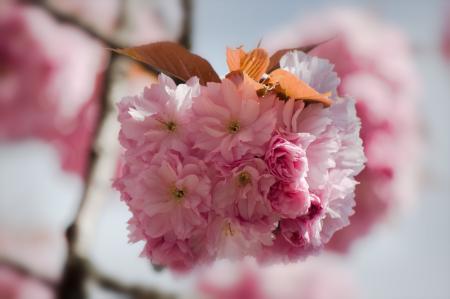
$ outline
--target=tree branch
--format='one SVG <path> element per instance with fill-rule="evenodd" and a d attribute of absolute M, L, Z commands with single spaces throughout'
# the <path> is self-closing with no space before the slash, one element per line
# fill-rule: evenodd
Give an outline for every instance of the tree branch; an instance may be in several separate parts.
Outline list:
<path fill-rule="evenodd" d="M 105 289 L 113 291 L 117 293 L 128 295 L 133 298 L 146 299 L 174 299 L 177 297 L 172 294 L 162 294 L 155 290 L 150 288 L 146 288 L 141 286 L 123 283 L 103 273 L 96 268 L 86 259 L 80 259 L 79 261 L 87 271 L 92 279 L 100 286 Z M 22 264 L 7 258 L 0 256 L 0 267 L 5 267 L 15 272 L 20 275 L 37 281 L 46 287 L 53 290 L 57 289 L 57 283 L 55 280 L 28 268 Z"/>
<path fill-rule="evenodd" d="M 44 10 L 58 20 L 58 21 L 72 25 L 80 29 L 92 37 L 100 41 L 106 45 L 111 48 L 122 48 L 126 47 L 123 43 L 107 35 L 100 32 L 82 20 L 78 18 L 68 14 L 62 12 L 44 0 L 21 0 L 22 3 L 32 4 Z"/>
<path fill-rule="evenodd" d="M 191 37 L 192 37 L 193 15 L 193 5 L 192 0 L 182 0 L 182 8 L 184 12 L 183 27 L 182 33 L 179 39 L 179 43 L 185 47 L 187 49 L 191 49 L 192 47 L 192 41 Z"/>
<path fill-rule="evenodd" d="M 57 282 L 50 278 L 42 274 L 28 268 L 22 264 L 18 262 L 12 260 L 5 257 L 0 257 L 0 267 L 5 267 L 12 270 L 17 273 L 23 276 L 25 276 L 36 280 L 47 287 L 51 289 L 55 289 L 57 284 Z"/>
<path fill-rule="evenodd" d="M 146 299 L 174 299 L 177 297 L 172 294 L 163 294 L 153 289 L 146 288 L 139 286 L 126 284 L 104 274 L 93 268 L 92 267 L 90 272 L 94 280 L 102 287 L 106 289 L 114 291 L 118 293 L 128 295 L 133 298 Z"/>

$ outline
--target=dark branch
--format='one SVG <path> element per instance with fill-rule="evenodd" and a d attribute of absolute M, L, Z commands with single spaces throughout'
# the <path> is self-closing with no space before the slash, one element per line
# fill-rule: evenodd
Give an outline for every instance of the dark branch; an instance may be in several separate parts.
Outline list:
<path fill-rule="evenodd" d="M 92 37 L 100 41 L 106 45 L 111 48 L 124 48 L 125 46 L 120 42 L 114 39 L 107 35 L 103 34 L 82 20 L 78 18 L 68 14 L 62 12 L 44 0 L 21 0 L 22 3 L 32 4 L 36 6 L 41 8 L 54 17 L 58 21 L 72 25 L 80 29 Z"/>
<path fill-rule="evenodd" d="M 124 294 L 128 295 L 133 298 L 146 299 L 173 299 L 177 298 L 174 294 L 163 294 L 160 292 L 153 289 L 145 288 L 140 286 L 127 284 L 121 282 L 98 271 L 97 269 L 91 268 L 90 272 L 93 278 L 99 285 L 105 289 L 117 292 L 117 293 Z"/>
<path fill-rule="evenodd" d="M 42 274 L 30 269 L 26 267 L 22 264 L 18 262 L 12 260 L 5 257 L 0 257 L 0 267 L 5 267 L 12 270 L 20 275 L 28 277 L 34 279 L 51 289 L 55 289 L 57 284 L 54 280 Z"/>
<path fill-rule="evenodd" d="M 184 17 L 183 22 L 182 33 L 179 39 L 179 43 L 185 47 L 187 49 L 191 49 L 192 47 L 192 38 L 191 40 L 192 35 L 193 17 L 193 5 L 192 0 L 182 0 L 182 8 L 184 12 Z"/>

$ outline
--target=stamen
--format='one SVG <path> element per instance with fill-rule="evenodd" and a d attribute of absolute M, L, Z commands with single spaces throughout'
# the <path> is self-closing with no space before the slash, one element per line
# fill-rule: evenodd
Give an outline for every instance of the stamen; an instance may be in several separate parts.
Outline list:
<path fill-rule="evenodd" d="M 225 236 L 229 237 L 234 235 L 234 232 L 231 226 L 231 224 L 232 223 L 228 222 L 224 225 L 223 229 Z"/>
<path fill-rule="evenodd" d="M 176 188 L 175 187 L 172 191 L 172 195 L 177 202 L 181 201 L 184 198 L 185 194 L 185 190 Z"/>
<path fill-rule="evenodd" d="M 175 131 L 177 126 L 175 122 L 171 121 L 170 121 L 166 123 L 165 124 L 166 127 L 170 132 L 174 132 Z"/>
<path fill-rule="evenodd" d="M 233 134 L 237 133 L 240 129 L 240 123 L 237 121 L 231 121 L 228 126 L 228 131 L 232 134 Z"/>
<path fill-rule="evenodd" d="M 246 171 L 242 171 L 238 176 L 238 182 L 239 186 L 243 187 L 251 183 L 251 174 Z"/>

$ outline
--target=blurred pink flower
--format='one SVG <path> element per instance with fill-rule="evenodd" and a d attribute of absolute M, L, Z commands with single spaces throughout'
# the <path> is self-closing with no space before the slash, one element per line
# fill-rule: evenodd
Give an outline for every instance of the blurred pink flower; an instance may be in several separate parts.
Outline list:
<path fill-rule="evenodd" d="M 278 260 L 297 260 L 319 251 L 335 232 L 348 224 L 348 218 L 352 213 L 355 182 L 354 177 L 360 172 L 365 161 L 359 131 L 360 126 L 352 100 L 338 97 L 336 90 L 339 80 L 326 60 L 311 57 L 300 52 L 287 53 L 280 63 L 282 68 L 289 70 L 321 93 L 332 92 L 333 104 L 328 108 L 315 104 L 292 100 L 281 101 L 273 94 L 259 98 L 254 85 L 248 80 L 224 79 L 219 83 L 209 83 L 198 90 L 198 80 L 192 79 L 178 86 L 168 77 L 161 75 L 158 83 L 143 92 L 141 96 L 125 98 L 119 105 L 119 120 L 122 126 L 119 138 L 125 148 L 123 173 L 114 184 L 133 214 L 130 224 L 130 239 L 134 242 L 142 240 L 146 242 L 144 252 L 153 262 L 179 269 L 185 269 L 220 258 L 238 259 L 250 255 L 263 262 Z"/>
<path fill-rule="evenodd" d="M 31 269 L 49 277 L 56 279 L 59 277 L 64 261 L 66 248 L 65 241 L 62 231 L 41 228 L 36 230 L 36 225 L 32 228 L 16 228 L 9 224 L 2 221 L 0 231 L 0 256 L 19 262 Z"/>
<path fill-rule="evenodd" d="M 198 293 L 204 299 L 355 299 L 360 297 L 355 281 L 350 272 L 334 259 L 326 257 L 300 263 L 295 263 L 283 265 L 276 265 L 262 268 L 257 266 L 253 261 L 248 259 L 240 263 L 231 263 L 223 261 L 217 263 L 200 274 L 198 280 Z"/>
<path fill-rule="evenodd" d="M 442 30 L 441 45 L 441 51 L 444 57 L 447 61 L 450 61 L 450 3 L 446 3 L 444 14 L 443 26 Z"/>
<path fill-rule="evenodd" d="M 80 174 L 84 174 L 85 164 L 97 116 L 98 104 L 96 100 L 100 91 L 98 81 L 105 59 L 105 55 L 101 46 L 76 29 L 57 23 L 42 11 L 36 8 L 6 2 L 1 4 L 0 21 L 0 139 L 15 139 L 29 137 L 43 138 L 56 146 L 60 153 L 64 169 Z"/>
<path fill-rule="evenodd" d="M 52 293 L 49 289 L 42 285 L 38 281 L 20 275 L 12 270 L 5 267 L 0 267 L 0 298 L 5 299 L 50 299 L 54 297 Z"/>
<path fill-rule="evenodd" d="M 330 60 L 342 82 L 338 89 L 340 94 L 348 95 L 356 99 L 357 113 L 362 122 L 361 136 L 363 140 L 368 161 L 366 169 L 355 179 L 361 182 L 356 189 L 356 202 L 355 215 L 350 218 L 351 225 L 336 234 L 331 241 L 330 247 L 337 250 L 346 250 L 355 239 L 367 233 L 372 226 L 386 217 L 386 215 L 406 205 L 416 197 L 416 191 L 417 159 L 420 146 L 416 104 L 419 88 L 418 76 L 414 66 L 411 50 L 403 33 L 389 25 L 385 25 L 368 14 L 354 9 L 341 9 L 302 19 L 301 24 L 292 25 L 284 30 L 266 38 L 263 45 L 272 51 L 281 48 L 302 46 L 327 41 L 313 50 L 310 54 Z M 351 152 L 345 152 L 342 156 L 341 165 L 347 165 L 349 161 L 353 161 Z M 334 161 L 321 158 L 312 163 L 325 166 Z M 329 146 L 321 150 L 316 148 L 310 151 L 315 154 L 333 151 Z M 345 139 L 341 145 L 347 148 Z M 317 26 L 318 18 L 321 24 Z"/>
<path fill-rule="evenodd" d="M 257 270 L 246 264 L 243 262 L 241 266 L 235 265 L 228 265 L 220 267 L 216 265 L 211 268 L 204 277 L 201 277 L 198 287 L 199 293 L 208 299 L 269 299 L 264 293 L 260 275 Z"/>

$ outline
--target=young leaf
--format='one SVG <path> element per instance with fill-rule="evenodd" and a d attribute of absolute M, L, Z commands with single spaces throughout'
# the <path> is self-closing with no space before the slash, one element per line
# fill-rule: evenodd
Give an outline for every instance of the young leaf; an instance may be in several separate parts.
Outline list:
<path fill-rule="evenodd" d="M 298 78 L 290 72 L 281 69 L 277 69 L 271 73 L 269 79 L 271 85 L 275 86 L 275 92 L 281 94 L 287 98 L 292 98 L 298 100 L 302 100 L 308 102 L 322 103 L 326 107 L 330 106 L 332 102 L 328 97 L 330 96 L 330 93 L 320 94 L 306 83 Z"/>
<path fill-rule="evenodd" d="M 230 71 L 226 76 L 226 78 L 232 81 L 238 86 L 245 82 L 247 86 L 248 85 L 253 87 L 255 91 L 259 90 L 264 88 L 264 85 L 254 80 L 247 75 L 247 74 L 240 70 Z"/>
<path fill-rule="evenodd" d="M 226 53 L 227 59 L 227 63 L 228 67 L 231 72 L 240 70 L 241 62 L 245 57 L 246 55 L 245 51 L 241 48 L 227 48 Z"/>
<path fill-rule="evenodd" d="M 251 78 L 257 81 L 264 75 L 266 71 L 269 64 L 269 58 L 268 54 L 265 50 L 260 48 L 256 48 L 247 54 L 241 62 L 241 70 L 245 73 Z"/>
<path fill-rule="evenodd" d="M 270 58 L 270 62 L 268 67 L 267 70 L 268 73 L 278 68 L 279 68 L 279 64 L 280 60 L 283 56 L 285 54 L 290 51 L 294 51 L 296 50 L 301 51 L 307 53 L 309 52 L 318 46 L 322 44 L 323 43 L 318 43 L 320 44 L 315 44 L 302 47 L 285 49 L 279 50 L 273 54 Z"/>
<path fill-rule="evenodd" d="M 124 55 L 148 65 L 167 75 L 178 79 L 184 82 L 195 75 L 199 78 L 200 84 L 204 85 L 208 82 L 220 82 L 220 78 L 208 61 L 199 56 L 192 53 L 178 44 L 173 42 L 157 42 L 141 46 L 114 50 L 117 53 Z"/>
<path fill-rule="evenodd" d="M 256 81 L 259 81 L 265 72 L 269 63 L 269 57 L 267 53 L 264 49 L 257 48 L 247 53 L 241 48 L 233 49 L 227 48 L 227 63 L 229 68 L 231 72 L 240 70 Z"/>

